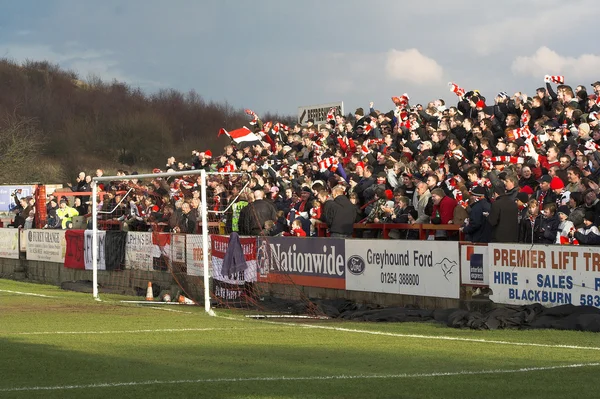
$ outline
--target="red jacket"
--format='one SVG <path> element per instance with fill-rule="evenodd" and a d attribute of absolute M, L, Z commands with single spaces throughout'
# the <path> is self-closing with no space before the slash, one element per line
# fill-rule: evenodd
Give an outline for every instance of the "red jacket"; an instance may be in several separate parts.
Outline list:
<path fill-rule="evenodd" d="M 448 196 L 444 196 L 438 205 L 434 205 L 433 208 L 432 219 L 439 217 L 441 220 L 440 224 L 448 224 L 453 218 L 454 214 L 454 210 L 457 205 L 456 200 Z"/>

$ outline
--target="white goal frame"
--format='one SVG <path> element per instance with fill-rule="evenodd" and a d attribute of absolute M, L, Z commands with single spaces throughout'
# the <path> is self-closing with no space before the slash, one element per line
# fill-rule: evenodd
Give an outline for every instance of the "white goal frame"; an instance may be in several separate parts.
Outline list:
<path fill-rule="evenodd" d="M 98 286 L 98 224 L 97 193 L 98 195 L 97 182 L 105 182 L 135 179 L 148 179 L 200 175 L 202 183 L 201 188 L 201 201 L 202 243 L 204 250 L 203 262 L 204 294 L 204 304 L 205 312 L 211 315 L 216 315 L 211 308 L 209 279 L 210 261 L 208 255 L 209 252 L 208 247 L 209 243 L 207 198 L 206 191 L 207 175 L 221 175 L 223 173 L 211 172 L 210 173 L 203 169 L 199 170 L 194 170 L 175 172 L 166 172 L 147 174 L 128 175 L 120 176 L 111 176 L 93 177 L 92 182 L 92 265 L 93 298 L 100 301 Z M 227 175 L 242 175 L 245 173 L 228 172 Z"/>

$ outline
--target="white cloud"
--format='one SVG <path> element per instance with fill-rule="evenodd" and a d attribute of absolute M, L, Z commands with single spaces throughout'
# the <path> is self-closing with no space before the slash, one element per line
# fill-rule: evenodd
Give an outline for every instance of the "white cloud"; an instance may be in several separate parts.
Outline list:
<path fill-rule="evenodd" d="M 565 80 L 569 81 L 570 78 L 581 79 L 597 79 L 598 73 L 600 69 L 600 56 L 592 54 L 583 54 L 577 57 L 562 56 L 548 47 L 542 46 L 532 56 L 518 56 L 513 62 L 511 68 L 512 72 L 516 75 L 520 75 L 529 76 L 542 79 L 545 74 L 556 75 L 565 75 Z"/>
<path fill-rule="evenodd" d="M 415 48 L 402 51 L 392 49 L 387 53 L 386 68 L 386 72 L 388 77 L 395 80 L 410 82 L 425 85 L 438 83 L 442 81 L 443 73 L 443 68 L 433 59 L 422 54 Z"/>
<path fill-rule="evenodd" d="M 493 21 L 480 18 L 475 19 L 468 32 L 468 42 L 476 53 L 480 55 L 488 55 L 515 49 L 531 49 L 544 43 L 559 43 L 564 44 L 572 40 L 569 46 L 575 45 L 580 39 L 572 35 L 577 31 L 576 26 L 581 28 L 594 26 L 600 14 L 600 9 L 597 5 L 597 0 L 581 0 L 573 2 L 535 0 L 526 2 L 522 1 L 513 4 L 502 2 L 495 3 L 492 7 L 501 7 L 501 9 L 489 10 L 489 15 L 495 16 Z M 582 12 L 574 12 L 575 7 Z"/>

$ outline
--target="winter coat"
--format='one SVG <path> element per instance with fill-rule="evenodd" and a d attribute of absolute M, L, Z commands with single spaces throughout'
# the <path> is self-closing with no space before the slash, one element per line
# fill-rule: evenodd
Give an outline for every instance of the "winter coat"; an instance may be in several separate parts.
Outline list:
<path fill-rule="evenodd" d="M 445 196 L 441 199 L 439 204 L 433 206 L 433 211 L 431 221 L 434 224 L 447 224 L 453 220 L 454 214 L 454 210 L 458 203 L 452 197 Z"/>
<path fill-rule="evenodd" d="M 559 226 L 560 222 L 558 215 L 554 215 L 548 218 L 542 218 L 539 233 L 539 238 L 538 242 L 544 244 L 553 244 L 556 240 L 557 234 L 559 230 Z"/>
<path fill-rule="evenodd" d="M 488 220 L 492 228 L 492 238 L 491 242 L 505 242 L 509 243 L 518 241 L 518 207 L 514 201 L 507 195 L 499 195 L 491 206 Z"/>
<path fill-rule="evenodd" d="M 486 243 L 490 242 L 492 235 L 492 229 L 488 221 L 488 216 L 492 205 L 485 199 L 481 199 L 472 205 L 469 217 L 469 222 L 463 229 L 463 231 L 466 235 L 468 241 L 480 243 Z"/>
<path fill-rule="evenodd" d="M 578 240 L 580 244 L 589 245 L 596 245 L 600 244 L 600 232 L 595 225 L 591 225 L 588 227 L 584 227 L 577 230 L 574 234 L 574 238 Z"/>
<path fill-rule="evenodd" d="M 331 207 L 331 219 L 327 221 L 328 226 L 331 233 L 342 234 L 350 236 L 353 232 L 353 225 L 356 220 L 356 206 L 350 202 L 350 200 L 344 195 L 339 195 L 332 201 L 328 201 L 326 203 L 332 202 Z"/>
<path fill-rule="evenodd" d="M 239 225 L 240 233 L 243 235 L 259 235 L 263 229 L 266 220 L 277 221 L 276 209 L 272 203 L 264 200 L 256 200 L 245 207 L 240 211 Z"/>

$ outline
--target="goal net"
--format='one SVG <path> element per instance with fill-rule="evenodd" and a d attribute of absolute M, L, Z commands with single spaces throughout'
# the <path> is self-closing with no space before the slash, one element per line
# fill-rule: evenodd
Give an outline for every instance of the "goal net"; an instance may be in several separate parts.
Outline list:
<path fill-rule="evenodd" d="M 210 313 L 219 308 L 236 309 L 260 313 L 320 315 L 318 308 L 308 298 L 303 289 L 282 269 L 272 240 L 282 239 L 269 237 L 262 216 L 251 204 L 260 193 L 252 186 L 250 174 L 241 173 L 219 173 L 200 170 L 103 177 L 94 178 L 92 230 L 86 233 L 85 243 L 93 248 L 90 252 L 93 275 L 93 296 L 98 299 L 104 293 L 135 295 L 140 302 L 183 303 L 201 305 Z M 247 236 L 249 229 L 255 234 Z"/>

